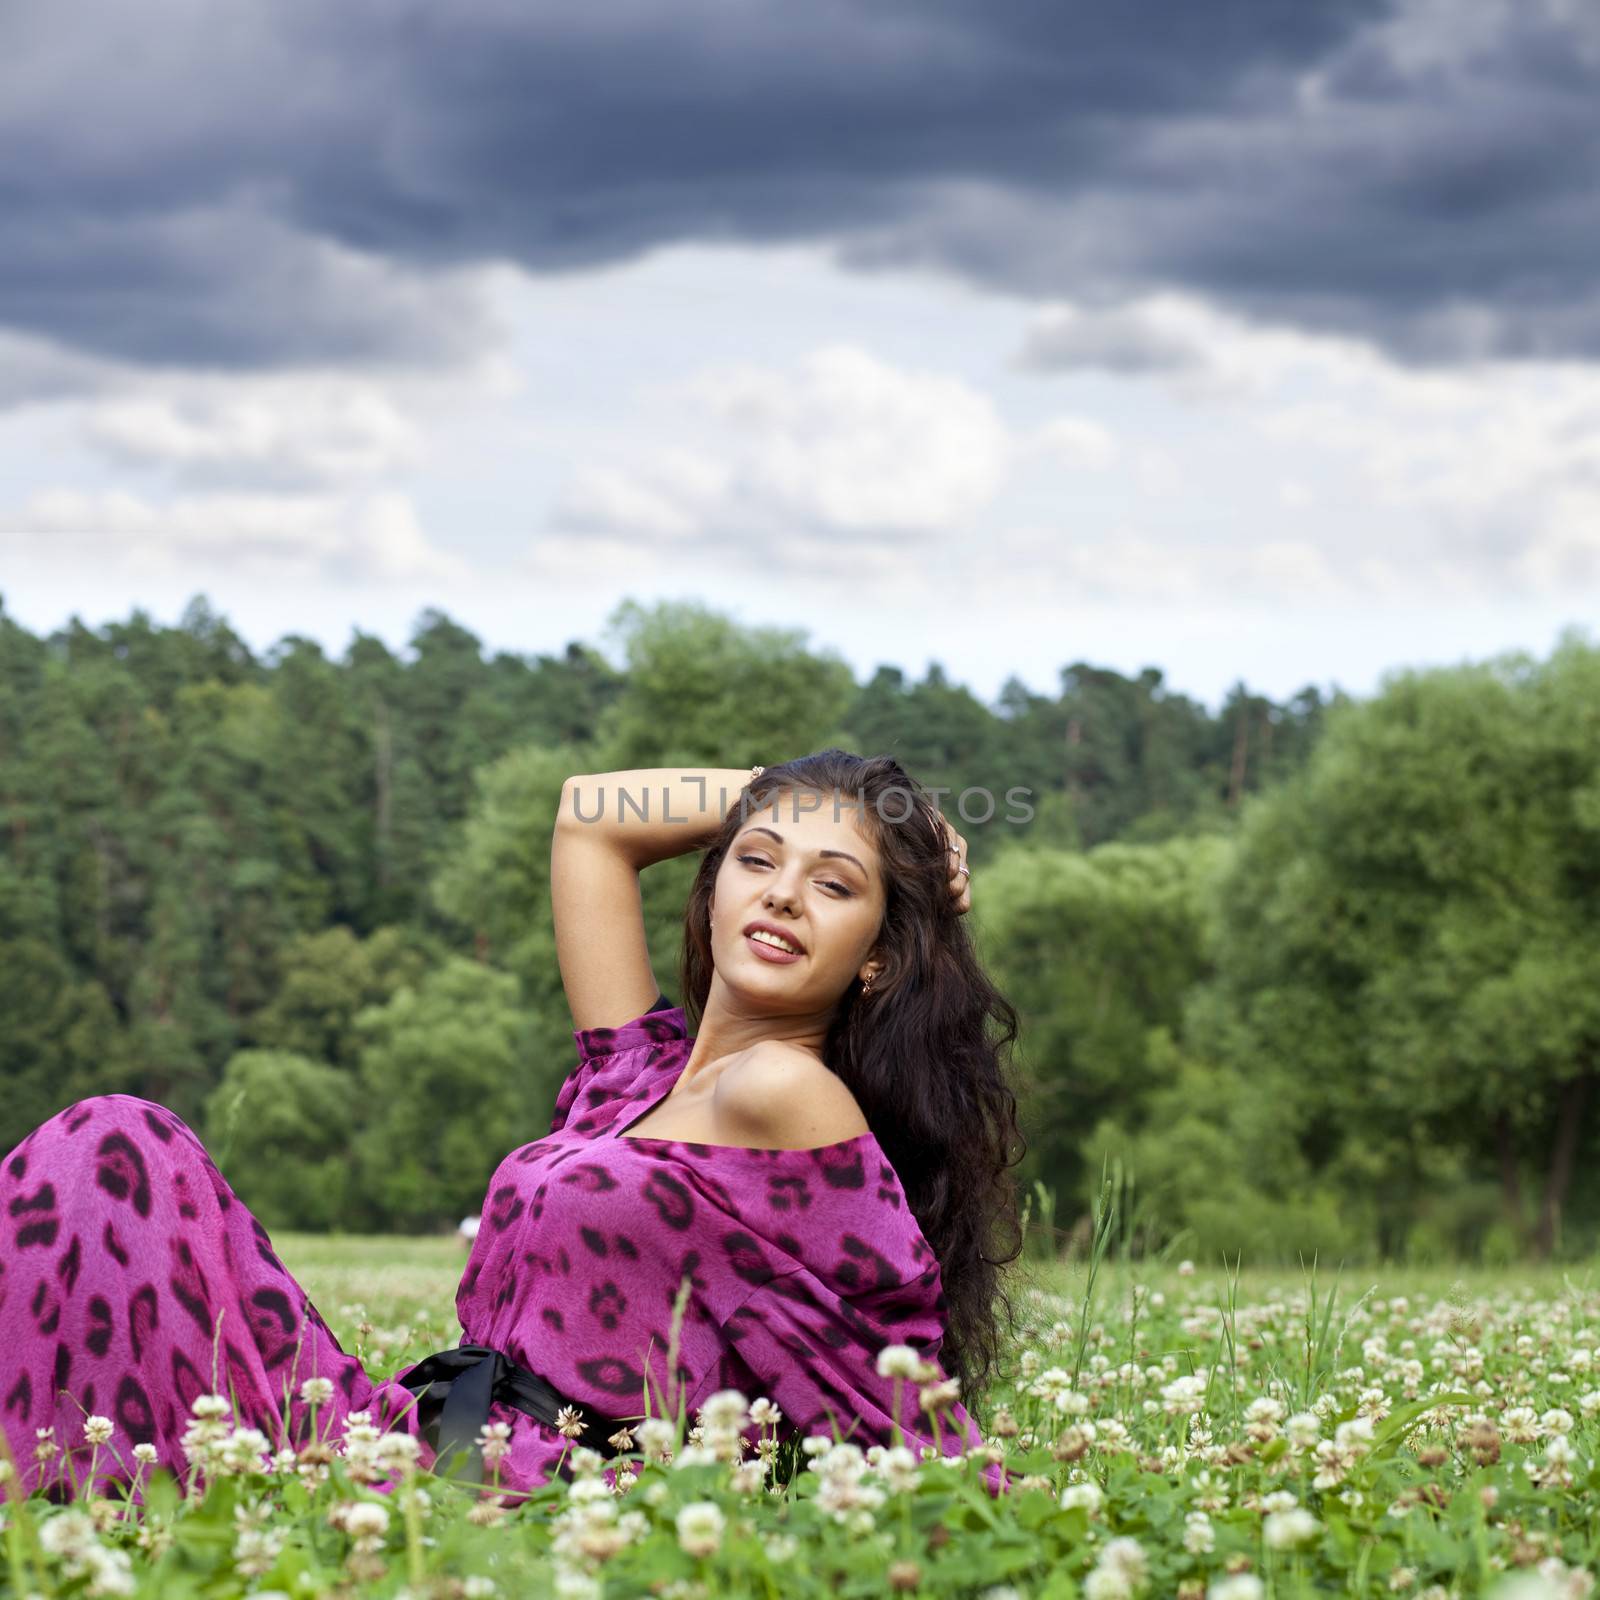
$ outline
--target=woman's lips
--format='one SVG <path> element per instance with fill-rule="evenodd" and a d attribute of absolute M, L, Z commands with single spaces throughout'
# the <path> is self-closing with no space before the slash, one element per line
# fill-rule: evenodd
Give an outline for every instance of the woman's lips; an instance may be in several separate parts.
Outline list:
<path fill-rule="evenodd" d="M 778 964 L 791 964 L 801 959 L 801 954 L 782 950 L 774 945 L 762 942 L 751 935 L 744 935 L 747 944 L 760 958 Z"/>

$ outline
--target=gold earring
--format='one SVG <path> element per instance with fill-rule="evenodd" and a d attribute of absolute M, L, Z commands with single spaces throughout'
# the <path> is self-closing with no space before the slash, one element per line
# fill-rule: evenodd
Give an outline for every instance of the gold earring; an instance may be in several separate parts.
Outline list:
<path fill-rule="evenodd" d="M 873 974 L 869 973 L 862 981 L 862 993 L 870 993 L 873 979 Z"/>

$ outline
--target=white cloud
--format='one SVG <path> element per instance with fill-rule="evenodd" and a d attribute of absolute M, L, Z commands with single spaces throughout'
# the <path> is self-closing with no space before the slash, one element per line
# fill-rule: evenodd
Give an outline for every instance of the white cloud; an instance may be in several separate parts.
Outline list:
<path fill-rule="evenodd" d="M 466 575 L 461 561 L 431 546 L 407 497 L 390 491 L 357 496 L 223 494 L 182 496 L 160 504 L 124 491 L 92 492 L 62 489 L 36 494 L 18 510 L 0 513 L 0 548 L 14 561 L 28 556 L 47 565 L 115 564 L 137 579 L 173 575 L 195 568 L 230 576 L 314 581 L 333 580 L 381 584 L 419 581 L 448 583 Z"/>
<path fill-rule="evenodd" d="M 1109 467 L 1118 457 L 1116 441 L 1111 431 L 1099 423 L 1085 418 L 1057 417 L 1045 423 L 1017 442 L 1020 453 L 1064 462 L 1074 466 L 1093 469 Z"/>
<path fill-rule="evenodd" d="M 1016 369 L 1038 373 L 1105 371 L 1136 379 L 1161 379 L 1174 397 L 1200 402 L 1261 399 L 1290 381 L 1311 378 L 1345 384 L 1362 383 L 1396 368 L 1364 341 L 1337 335 L 1310 333 L 1232 315 L 1196 295 L 1166 290 L 1097 309 L 1060 301 L 1044 306 L 1031 317 L 1012 359 Z"/>
<path fill-rule="evenodd" d="M 106 400 L 87 412 L 83 423 L 86 440 L 121 463 L 167 468 L 190 481 L 312 486 L 346 484 L 410 468 L 422 459 L 422 441 L 417 429 L 384 392 L 372 384 L 329 377 L 189 385 L 186 392 L 143 391 Z"/>
<path fill-rule="evenodd" d="M 579 469 L 568 489 L 561 520 L 587 526 L 625 530 L 637 536 L 675 540 L 696 538 L 730 490 L 732 474 L 729 467 L 688 450 L 658 449 L 624 469 L 590 466 Z"/>
<path fill-rule="evenodd" d="M 798 519 L 847 533 L 879 529 L 912 532 L 952 526 L 992 498 L 1006 474 L 1009 437 L 991 399 L 961 380 L 934 372 L 900 370 L 857 347 L 829 346 L 811 353 L 793 374 L 753 368 L 708 374 L 689 385 L 689 392 L 711 413 L 739 430 L 747 490 L 771 504 L 791 509 Z"/>
<path fill-rule="evenodd" d="M 115 370 L 110 364 L 71 350 L 47 338 L 0 328 L 0 411 L 92 393 L 109 387 Z"/>
<path fill-rule="evenodd" d="M 895 366 L 855 346 L 835 344 L 817 348 L 788 370 L 744 365 L 702 373 L 676 387 L 699 439 L 695 448 L 647 451 L 622 464 L 582 466 L 556 508 L 559 527 L 717 543 L 782 537 L 781 559 L 797 563 L 848 539 L 853 552 L 868 542 L 898 548 L 925 536 L 960 530 L 993 502 L 1016 472 L 1031 459 L 1077 467 L 1102 467 L 1115 453 L 1111 432 L 1089 418 L 1059 417 L 1028 434 L 1012 430 L 989 395 L 948 374 Z"/>
<path fill-rule="evenodd" d="M 1343 529 L 1325 523 L 1318 533 L 1326 565 L 1366 589 L 1380 578 L 1412 592 L 1487 600 L 1508 588 L 1529 597 L 1556 597 L 1600 582 L 1593 529 L 1600 492 L 1600 370 L 1579 362 L 1497 361 L 1440 370 L 1409 367 L 1356 340 L 1251 324 L 1183 296 L 1161 295 L 1099 311 L 1056 305 L 1036 318 L 1014 362 L 1021 369 L 1069 374 L 1089 364 L 1158 384 L 1169 398 L 1206 414 L 1219 437 L 1243 428 L 1264 443 L 1262 459 L 1295 469 L 1278 477 L 1277 503 L 1299 515 L 1347 516 Z M 1119 363 L 1123 349 L 1182 351 L 1181 360 Z M 1320 474 L 1337 492 L 1320 491 L 1313 479 Z"/>
<path fill-rule="evenodd" d="M 1132 375 L 1164 374 L 1203 369 L 1209 365 L 1212 339 L 1203 308 L 1178 295 L 1164 295 L 1096 310 L 1060 303 L 1041 310 L 1032 320 L 1014 360 L 1019 367 L 1031 370 L 1058 371 L 1070 368 L 1099 368 Z"/>

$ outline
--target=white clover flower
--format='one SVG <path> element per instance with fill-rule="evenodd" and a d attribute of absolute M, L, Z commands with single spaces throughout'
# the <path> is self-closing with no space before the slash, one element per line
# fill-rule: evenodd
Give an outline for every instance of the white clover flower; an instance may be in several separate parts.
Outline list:
<path fill-rule="evenodd" d="M 1194 1511 L 1187 1514 L 1183 1545 L 1184 1549 L 1191 1554 L 1206 1554 L 1214 1550 L 1215 1536 L 1210 1517 L 1205 1511 Z"/>
<path fill-rule="evenodd" d="M 815 1497 L 818 1508 L 831 1513 L 837 1522 L 846 1527 L 854 1527 L 857 1531 L 870 1532 L 874 1524 L 872 1513 L 886 1501 L 886 1490 L 864 1481 L 861 1476 L 851 1473 L 830 1473 L 825 1475 Z"/>
<path fill-rule="evenodd" d="M 1243 1572 L 1221 1577 L 1209 1585 L 1206 1592 L 1207 1600 L 1264 1600 L 1265 1590 L 1262 1580 L 1253 1573 Z"/>
<path fill-rule="evenodd" d="M 1359 1392 L 1357 1403 L 1359 1414 L 1357 1420 L 1380 1421 L 1390 1413 L 1390 1403 L 1387 1395 L 1381 1387 L 1372 1386 L 1364 1388 Z"/>
<path fill-rule="evenodd" d="M 61 1560 L 64 1576 L 71 1580 L 87 1576 L 90 1580 L 87 1593 L 94 1596 L 133 1594 L 134 1588 L 130 1558 L 123 1550 L 101 1546 L 96 1538 L 93 1517 L 75 1508 L 69 1508 L 38 1524 L 38 1537 L 45 1551 Z"/>
<path fill-rule="evenodd" d="M 387 1532 L 390 1518 L 387 1508 L 374 1502 L 360 1501 L 351 1504 L 345 1514 L 344 1521 L 345 1530 L 355 1539 L 381 1539 Z"/>
<path fill-rule="evenodd" d="M 699 1414 L 703 1424 L 707 1429 L 726 1430 L 737 1430 L 745 1424 L 749 1410 L 749 1402 L 746 1396 L 735 1388 L 715 1392 L 706 1399 L 700 1408 Z"/>
<path fill-rule="evenodd" d="M 86 1418 L 84 1430 L 85 1441 L 92 1446 L 104 1445 L 110 1441 L 114 1431 L 113 1423 L 109 1418 L 98 1415 L 91 1415 Z"/>
<path fill-rule="evenodd" d="M 1134 1592 L 1133 1586 L 1123 1572 L 1115 1568 L 1100 1565 L 1093 1568 L 1084 1580 L 1083 1591 L 1086 1600 L 1130 1600 Z"/>
<path fill-rule="evenodd" d="M 834 1476 L 858 1479 L 864 1474 L 868 1464 L 863 1449 L 852 1441 L 840 1441 L 834 1444 L 831 1440 L 827 1448 L 814 1454 L 809 1464 L 809 1469 L 825 1476 Z"/>
<path fill-rule="evenodd" d="M 714 1502 L 700 1501 L 687 1504 L 678 1512 L 675 1522 L 679 1545 L 687 1553 L 698 1556 L 710 1556 L 720 1548 L 725 1526 L 725 1515 Z"/>
<path fill-rule="evenodd" d="M 1335 1432 L 1335 1442 L 1340 1448 L 1352 1450 L 1357 1455 L 1365 1453 L 1365 1448 L 1374 1440 L 1374 1430 L 1372 1417 L 1359 1415 L 1337 1425 Z"/>
<path fill-rule="evenodd" d="M 1569 1434 L 1574 1426 L 1575 1420 L 1569 1412 L 1561 1408 L 1552 1408 L 1543 1413 L 1539 1420 L 1541 1429 L 1548 1433 L 1563 1435 Z"/>
<path fill-rule="evenodd" d="M 240 1529 L 236 1537 L 233 1552 L 234 1565 L 240 1576 L 248 1578 L 258 1577 L 269 1571 L 274 1564 L 287 1538 L 287 1530 L 247 1526 Z"/>
<path fill-rule="evenodd" d="M 783 1419 L 783 1411 L 768 1397 L 759 1397 L 750 1404 L 749 1415 L 751 1423 L 757 1426 L 777 1426 Z"/>
<path fill-rule="evenodd" d="M 1196 1414 L 1201 1410 L 1208 1383 L 1206 1376 L 1198 1374 L 1180 1376 L 1162 1387 L 1161 1393 L 1167 1415 L 1172 1416 Z"/>
<path fill-rule="evenodd" d="M 486 1466 L 495 1466 L 511 1452 L 511 1426 L 503 1420 L 484 1424 L 479 1431 L 476 1442 Z"/>
<path fill-rule="evenodd" d="M 556 1600 L 600 1600 L 603 1590 L 603 1579 L 597 1574 L 589 1574 L 575 1568 L 560 1566 L 555 1569 L 553 1584 Z"/>
<path fill-rule="evenodd" d="M 39 1542 L 46 1552 L 59 1557 L 82 1551 L 95 1542 L 95 1530 L 91 1519 L 86 1513 L 74 1508 L 68 1508 L 40 1523 L 38 1527 Z"/>
<path fill-rule="evenodd" d="M 1098 1484 L 1090 1481 L 1068 1484 L 1061 1492 L 1059 1503 L 1063 1510 L 1081 1506 L 1092 1516 L 1098 1511 L 1103 1503 L 1104 1495 Z"/>
<path fill-rule="evenodd" d="M 1029 1388 L 1030 1394 L 1051 1401 L 1058 1392 L 1072 1389 L 1072 1376 L 1062 1367 L 1052 1366 L 1034 1376 Z"/>
<path fill-rule="evenodd" d="M 915 1382 L 923 1364 L 921 1356 L 913 1347 L 903 1344 L 891 1344 L 880 1350 L 876 1359 L 876 1369 L 878 1376 L 885 1378 L 900 1378 Z"/>
<path fill-rule="evenodd" d="M 868 1451 L 869 1461 L 884 1479 L 889 1490 L 894 1493 L 909 1492 L 915 1489 L 920 1481 L 920 1469 L 914 1453 L 904 1445 L 885 1448 L 874 1447 L 878 1452 L 876 1459 L 872 1459 L 873 1451 Z"/>
<path fill-rule="evenodd" d="M 136 1462 L 145 1465 L 155 1465 L 158 1460 L 158 1453 L 156 1448 L 152 1443 L 142 1442 L 134 1445 L 132 1454 Z"/>
<path fill-rule="evenodd" d="M 665 1418 L 651 1416 L 633 1427 L 642 1454 L 647 1461 L 662 1461 L 675 1442 L 676 1430 Z"/>
<path fill-rule="evenodd" d="M 129 1554 L 125 1550 L 96 1545 L 88 1554 L 88 1567 L 92 1575 L 87 1594 L 91 1596 L 133 1596 L 136 1587 Z"/>
<path fill-rule="evenodd" d="M 261 1457 L 270 1450 L 270 1442 L 260 1430 L 253 1428 L 235 1428 L 221 1444 L 217 1455 L 225 1471 L 236 1473 L 254 1472 L 262 1469 Z"/>
<path fill-rule="evenodd" d="M 319 1406 L 331 1402 L 334 1396 L 334 1384 L 329 1378 L 319 1376 L 306 1379 L 300 1387 L 300 1399 L 308 1405 Z"/>
<path fill-rule="evenodd" d="M 1263 1538 L 1268 1547 L 1277 1550 L 1294 1549 L 1312 1539 L 1322 1526 L 1317 1518 L 1307 1510 L 1298 1508 L 1269 1513 L 1263 1522 Z"/>
<path fill-rule="evenodd" d="M 1096 1440 L 1102 1452 L 1132 1450 L 1132 1435 L 1125 1425 L 1114 1417 L 1102 1420 L 1096 1427 Z"/>
<path fill-rule="evenodd" d="M 1538 1437 L 1537 1417 L 1532 1407 L 1523 1405 L 1507 1408 L 1502 1414 L 1500 1426 L 1503 1437 L 1510 1441 L 1520 1443 L 1533 1443 Z"/>
<path fill-rule="evenodd" d="M 207 1394 L 196 1397 L 191 1408 L 192 1415 L 203 1420 L 215 1420 L 231 1416 L 232 1412 L 231 1404 L 227 1398 L 216 1394 Z"/>
<path fill-rule="evenodd" d="M 1292 1509 L 1298 1505 L 1298 1498 L 1293 1492 L 1281 1489 L 1268 1493 L 1260 1499 L 1260 1508 L 1263 1513 L 1279 1512 Z"/>
<path fill-rule="evenodd" d="M 1123 1574 L 1132 1588 L 1139 1588 L 1146 1582 L 1148 1575 L 1148 1558 L 1139 1541 L 1126 1535 L 1109 1540 L 1100 1553 L 1100 1565 L 1112 1568 Z"/>
<path fill-rule="evenodd" d="M 1244 1413 L 1247 1420 L 1253 1422 L 1281 1422 L 1285 1416 L 1286 1408 L 1281 1400 L 1268 1396 L 1262 1396 L 1250 1402 Z"/>
<path fill-rule="evenodd" d="M 1142 1546 L 1133 1538 L 1124 1536 L 1110 1540 L 1102 1550 L 1097 1564 L 1084 1581 L 1085 1600 L 1128 1600 L 1144 1586 L 1148 1578 L 1148 1561 Z"/>

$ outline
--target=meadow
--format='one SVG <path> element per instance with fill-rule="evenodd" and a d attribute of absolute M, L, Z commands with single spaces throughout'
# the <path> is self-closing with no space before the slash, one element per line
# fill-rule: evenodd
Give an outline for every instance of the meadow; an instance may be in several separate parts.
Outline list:
<path fill-rule="evenodd" d="M 357 1428 L 323 1460 L 275 1456 L 219 1418 L 197 1423 L 188 1496 L 163 1472 L 144 1482 L 144 1505 L 7 1503 L 2 1593 L 17 1595 L 510 1597 L 928 1595 L 1034 1600 L 1177 1596 L 1184 1600 L 1249 1600 L 1306 1595 L 1581 1597 L 1591 1592 L 1600 1545 L 1595 1437 L 1600 1424 L 1600 1291 L 1594 1266 L 1503 1271 L 1390 1268 L 1273 1272 L 1110 1259 L 1101 1250 L 1079 1263 L 1029 1262 L 1013 1289 L 1024 1327 L 1002 1374 L 974 1404 L 986 1445 L 948 1463 L 822 1437 L 778 1448 L 754 1396 L 721 1396 L 679 1437 L 664 1420 L 609 1481 L 596 1454 L 575 1449 L 575 1477 L 516 1504 L 421 1473 Z M 278 1249 L 344 1343 L 377 1374 L 459 1339 L 452 1298 L 465 1253 L 456 1239 L 282 1235 Z M 978 1476 L 987 1452 L 1004 1463 L 1011 1487 L 995 1499 Z"/>

